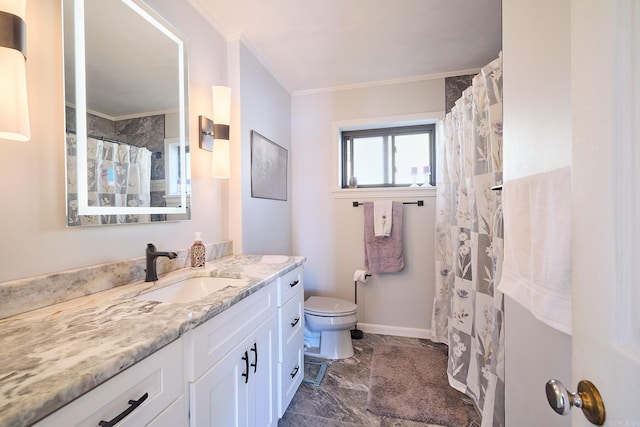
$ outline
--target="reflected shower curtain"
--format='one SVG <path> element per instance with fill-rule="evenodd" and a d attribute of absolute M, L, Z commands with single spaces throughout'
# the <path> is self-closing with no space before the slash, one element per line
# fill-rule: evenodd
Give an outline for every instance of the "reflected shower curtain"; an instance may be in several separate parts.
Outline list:
<path fill-rule="evenodd" d="M 452 110 L 439 125 L 436 216 L 436 290 L 432 324 L 433 340 L 446 343 L 449 347 L 448 375 L 450 384 L 473 399 L 482 414 L 482 426 L 504 426 L 504 379 L 503 296 L 496 288 L 502 267 L 503 249 L 501 194 L 491 188 L 502 181 L 502 62 L 500 57 L 485 67 L 473 80 L 472 86 L 464 91 Z"/>
<path fill-rule="evenodd" d="M 87 142 L 87 172 L 88 206 L 145 207 L 150 207 L 151 181 L 151 152 L 146 148 L 88 137 Z M 77 205 L 76 161 L 76 135 L 67 133 L 67 185 L 69 210 L 68 215 L 68 225 L 82 225 L 145 222 L 149 220 L 150 215 L 86 215 L 80 216 L 73 212 L 72 206 Z"/>

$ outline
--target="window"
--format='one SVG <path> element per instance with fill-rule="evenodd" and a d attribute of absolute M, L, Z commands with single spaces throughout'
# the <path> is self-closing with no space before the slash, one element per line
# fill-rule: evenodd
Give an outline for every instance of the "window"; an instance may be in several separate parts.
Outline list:
<path fill-rule="evenodd" d="M 358 187 L 403 187 L 421 185 L 425 182 L 430 185 L 435 185 L 435 124 L 348 131 L 342 131 L 342 188 L 348 188 L 350 177 L 356 177 Z"/>
<path fill-rule="evenodd" d="M 164 174 L 166 191 L 166 195 L 180 195 L 182 182 L 181 174 L 180 155 L 180 140 L 177 138 L 171 138 L 169 139 L 165 139 L 164 159 L 165 165 Z M 186 177 L 187 177 L 185 190 L 187 194 L 191 194 L 191 185 L 190 178 L 191 174 L 190 165 L 190 155 L 188 144 L 185 148 L 185 161 Z"/>

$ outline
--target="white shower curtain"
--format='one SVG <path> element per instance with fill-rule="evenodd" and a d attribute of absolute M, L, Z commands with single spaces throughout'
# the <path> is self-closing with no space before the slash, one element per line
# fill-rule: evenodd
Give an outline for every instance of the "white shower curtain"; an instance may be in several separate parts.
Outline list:
<path fill-rule="evenodd" d="M 503 256 L 501 194 L 491 188 L 502 182 L 502 62 L 500 57 L 485 67 L 473 80 L 472 86 L 464 91 L 452 110 L 439 125 L 437 185 L 436 254 L 436 296 L 434 302 L 432 329 L 434 341 L 443 342 L 449 345 L 448 375 L 450 384 L 473 399 L 482 414 L 482 426 L 504 426 L 504 391 L 503 296 L 497 289 Z"/>
<path fill-rule="evenodd" d="M 151 153 L 146 147 L 138 147 L 126 144 L 88 137 L 87 142 L 87 174 L 88 202 L 89 206 L 141 207 L 149 207 L 151 194 Z M 76 154 L 77 146 L 75 134 L 67 133 L 67 161 L 68 225 L 82 225 L 145 222 L 149 221 L 151 215 L 88 215 L 80 216 L 74 208 L 77 204 L 77 185 L 76 181 L 77 171 L 76 167 L 77 163 Z"/>

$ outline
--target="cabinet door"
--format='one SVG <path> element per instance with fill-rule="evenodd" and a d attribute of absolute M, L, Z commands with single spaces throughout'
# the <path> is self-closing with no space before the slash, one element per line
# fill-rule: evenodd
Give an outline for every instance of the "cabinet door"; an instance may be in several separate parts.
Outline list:
<path fill-rule="evenodd" d="M 199 379 L 194 383 L 190 384 L 190 406 L 191 412 L 190 425 L 194 427 L 218 426 L 223 427 L 242 427 L 247 426 L 247 395 L 248 383 L 246 383 L 250 361 L 250 356 L 244 341 L 234 348 Z"/>
<path fill-rule="evenodd" d="M 248 394 L 248 403 L 249 425 L 263 427 L 277 425 L 278 416 L 276 412 L 277 408 L 276 340 L 277 320 L 274 313 L 250 335 L 247 341 L 251 361 Z"/>

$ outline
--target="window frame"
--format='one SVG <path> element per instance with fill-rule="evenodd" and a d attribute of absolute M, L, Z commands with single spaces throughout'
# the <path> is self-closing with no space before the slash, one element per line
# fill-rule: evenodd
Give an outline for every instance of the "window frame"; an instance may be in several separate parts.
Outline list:
<path fill-rule="evenodd" d="M 340 175 L 341 179 L 340 186 L 341 189 L 349 189 L 348 185 L 349 177 L 347 173 L 349 169 L 353 170 L 353 137 L 384 137 L 384 144 L 392 144 L 391 150 L 386 151 L 391 153 L 391 164 L 393 165 L 394 171 L 390 171 L 385 167 L 385 174 L 391 172 L 391 183 L 371 184 L 364 185 L 359 183 L 358 188 L 407 188 L 412 184 L 395 184 L 395 153 L 394 147 L 396 135 L 407 135 L 423 133 L 429 133 L 429 154 L 430 160 L 429 164 L 431 173 L 428 185 L 435 186 L 436 180 L 436 124 L 433 123 L 412 125 L 393 126 L 369 128 L 349 130 L 344 129 L 340 130 Z"/>

